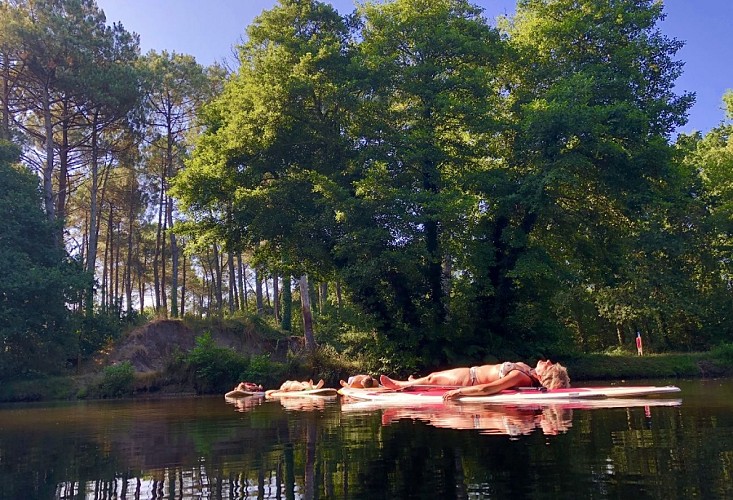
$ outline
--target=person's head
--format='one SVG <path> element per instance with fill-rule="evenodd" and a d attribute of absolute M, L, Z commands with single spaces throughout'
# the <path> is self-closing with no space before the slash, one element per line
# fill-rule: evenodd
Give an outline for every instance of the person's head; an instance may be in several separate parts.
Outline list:
<path fill-rule="evenodd" d="M 566 368 L 558 363 L 553 363 L 549 360 L 544 361 L 540 360 L 537 364 L 535 371 L 536 374 L 543 386 L 549 389 L 565 388 L 570 387 L 570 379 Z"/>
<path fill-rule="evenodd" d="M 373 377 L 369 375 L 356 375 L 349 377 L 348 381 L 341 380 L 340 383 L 343 387 L 362 388 L 371 388 L 379 386 L 379 382 Z"/>

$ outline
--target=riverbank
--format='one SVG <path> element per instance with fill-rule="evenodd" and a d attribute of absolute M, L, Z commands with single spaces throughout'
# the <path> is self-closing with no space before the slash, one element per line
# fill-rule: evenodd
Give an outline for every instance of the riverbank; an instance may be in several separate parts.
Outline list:
<path fill-rule="evenodd" d="M 567 366 L 572 380 L 622 380 L 665 378 L 712 378 L 733 376 L 733 345 L 727 345 L 707 352 L 691 353 L 672 353 L 645 355 L 646 356 L 605 354 L 586 354 L 559 361 Z"/>
<path fill-rule="evenodd" d="M 693 353 L 670 353 L 639 356 L 624 354 L 586 354 L 561 358 L 557 360 L 567 366 L 573 381 L 601 381 L 678 378 L 710 378 L 733 377 L 733 345 L 727 345 L 707 352 Z M 100 394 L 94 390 L 108 374 L 94 374 L 54 377 L 10 382 L 0 385 L 0 402 L 21 402 L 108 398 L 113 397 L 162 398 L 184 394 L 193 395 L 206 393 L 189 384 L 183 383 L 171 374 L 165 372 L 153 374 L 131 374 L 132 380 L 128 385 L 129 390 L 118 393 Z M 353 365 L 340 367 L 330 363 L 328 369 L 316 369 L 315 379 L 323 378 L 327 387 L 338 387 L 339 374 L 348 373 L 354 370 Z M 283 379 L 300 379 L 303 375 L 300 369 L 298 373 L 282 372 L 278 376 Z"/>

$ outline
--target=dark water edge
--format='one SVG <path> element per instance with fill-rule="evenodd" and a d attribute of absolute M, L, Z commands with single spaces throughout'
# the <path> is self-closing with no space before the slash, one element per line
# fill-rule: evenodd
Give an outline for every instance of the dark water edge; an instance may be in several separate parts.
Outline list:
<path fill-rule="evenodd" d="M 8 405 L 0 405 L 0 499 L 47 498 L 451 498 L 733 498 L 733 379 L 633 382 L 637 384 L 675 384 L 681 387 L 680 397 L 651 398 L 646 406 L 584 409 L 553 406 L 522 408 L 507 406 L 458 405 L 454 408 L 372 409 L 319 400 L 277 401 L 248 400 L 236 406 L 219 397 Z"/>

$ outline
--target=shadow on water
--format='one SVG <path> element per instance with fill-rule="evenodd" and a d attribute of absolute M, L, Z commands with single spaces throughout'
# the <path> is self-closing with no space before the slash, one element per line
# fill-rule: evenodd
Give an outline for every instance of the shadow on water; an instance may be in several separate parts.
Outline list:
<path fill-rule="evenodd" d="M 270 401 L 255 399 L 225 401 L 222 397 L 5 406 L 0 407 L 0 498 L 370 498 L 559 498 L 614 498 L 633 495 L 635 499 L 676 497 L 733 498 L 733 380 L 673 381 L 683 389 L 675 398 L 655 398 L 613 408 L 576 405 L 520 406 L 452 405 L 448 407 L 382 408 L 313 399 Z"/>

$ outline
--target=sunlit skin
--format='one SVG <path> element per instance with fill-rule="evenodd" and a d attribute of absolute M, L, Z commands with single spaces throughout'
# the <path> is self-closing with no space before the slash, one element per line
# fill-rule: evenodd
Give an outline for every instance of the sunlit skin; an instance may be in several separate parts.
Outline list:
<path fill-rule="evenodd" d="M 427 385 L 462 386 L 444 393 L 443 399 L 450 400 L 465 396 L 483 396 L 495 394 L 504 390 L 520 387 L 533 386 L 533 379 L 525 373 L 531 370 L 530 366 L 521 362 L 514 364 L 521 369 L 511 371 L 500 379 L 500 369 L 503 364 L 483 365 L 476 368 L 476 384 L 471 386 L 470 369 L 466 367 L 456 368 L 432 373 L 424 377 L 412 379 L 405 381 L 394 380 L 384 375 L 380 377 L 381 384 L 388 388 L 396 389 L 420 385 Z M 535 368 L 535 372 L 538 377 L 554 364 L 549 360 L 539 360 Z"/>

